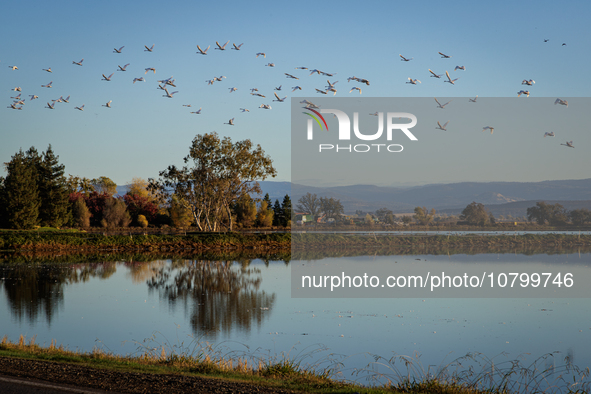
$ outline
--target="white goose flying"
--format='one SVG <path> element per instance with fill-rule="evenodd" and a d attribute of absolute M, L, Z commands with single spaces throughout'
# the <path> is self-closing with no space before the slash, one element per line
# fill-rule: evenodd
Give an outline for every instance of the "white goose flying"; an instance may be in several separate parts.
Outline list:
<path fill-rule="evenodd" d="M 444 125 L 441 125 L 439 121 L 437 121 L 438 127 L 435 129 L 439 129 L 445 131 L 446 131 L 446 127 L 449 122 L 448 120 Z"/>
<path fill-rule="evenodd" d="M 51 68 L 47 68 L 49 69 L 43 69 L 41 70 L 46 71 L 52 73 L 52 72 Z"/>
<path fill-rule="evenodd" d="M 48 101 L 47 103 L 47 107 L 46 108 L 50 109 L 54 109 L 55 103 L 54 101 L 51 105 Z"/>
<path fill-rule="evenodd" d="M 230 119 L 227 123 L 223 123 L 225 124 L 234 125 L 234 119 L 236 118 L 234 118 Z"/>
<path fill-rule="evenodd" d="M 207 55 L 207 51 L 209 50 L 210 46 L 209 46 L 204 50 L 201 49 L 199 45 L 197 45 L 198 51 L 200 51 L 196 53 L 199 53 L 203 55 Z"/>
<path fill-rule="evenodd" d="M 572 139 L 571 141 L 567 142 L 565 143 L 567 144 L 559 144 L 562 145 L 569 147 L 574 148 Z"/>
<path fill-rule="evenodd" d="M 264 66 L 272 67 L 275 67 L 275 64 L 273 63 L 269 63 Z"/>
<path fill-rule="evenodd" d="M 413 79 L 409 77 L 408 79 L 409 81 L 405 83 L 407 83 L 415 85 L 418 83 L 421 83 L 421 81 L 417 79 Z"/>
<path fill-rule="evenodd" d="M 535 84 L 535 81 L 533 79 L 525 80 L 525 78 L 522 82 L 522 85 L 526 85 L 531 86 L 534 84 Z"/>
<path fill-rule="evenodd" d="M 243 44 L 242 42 L 240 45 L 235 45 L 237 44 L 233 43 L 233 47 L 231 49 L 237 50 L 241 50 L 240 49 Z"/>
<path fill-rule="evenodd" d="M 153 52 L 153 51 L 155 44 L 153 44 L 149 49 L 145 44 L 145 48 L 147 48 L 143 51 Z"/>
<path fill-rule="evenodd" d="M 82 59 L 78 62 L 73 61 L 72 63 L 76 65 L 82 66 L 82 63 L 84 59 Z"/>
<path fill-rule="evenodd" d="M 554 103 L 555 105 L 558 104 L 563 105 L 568 107 L 568 102 L 567 100 L 563 100 L 559 98 L 558 97 Z"/>
<path fill-rule="evenodd" d="M 145 73 L 146 75 L 149 71 L 153 71 L 154 75 L 156 71 L 155 68 L 151 67 L 148 68 L 145 68 Z"/>
<path fill-rule="evenodd" d="M 448 79 L 449 80 L 443 82 L 447 82 L 451 84 L 455 85 L 455 81 L 456 81 L 460 78 L 457 78 L 452 80 L 447 70 L 446 71 L 446 75 Z"/>
<path fill-rule="evenodd" d="M 28 95 L 30 96 L 30 100 L 38 99 L 39 97 L 35 95 Z"/>
<path fill-rule="evenodd" d="M 103 80 L 107 81 L 111 81 L 111 79 L 114 74 L 113 72 L 109 77 L 108 75 L 108 77 L 103 74 L 102 73 L 103 79 Z"/>
<path fill-rule="evenodd" d="M 278 86 L 280 87 L 275 87 L 275 89 L 273 90 L 280 91 L 282 90 L 282 85 Z"/>
<path fill-rule="evenodd" d="M 441 78 L 443 74 L 439 74 L 439 75 L 435 73 L 430 69 L 429 68 L 429 72 L 433 75 L 430 75 L 430 77 Z"/>
<path fill-rule="evenodd" d="M 169 93 L 167 89 L 164 89 L 166 93 L 166 94 L 162 96 L 164 97 L 171 98 L 173 98 L 174 93 L 175 94 L 179 92 L 178 91 L 170 92 Z"/>
<path fill-rule="evenodd" d="M 251 95 L 256 96 L 262 97 L 264 98 L 267 96 L 257 93 L 250 93 Z"/>
<path fill-rule="evenodd" d="M 493 134 L 494 128 L 489 126 L 485 126 L 487 127 L 484 127 L 482 131 L 484 132 L 486 130 L 490 130 L 490 133 Z"/>
<path fill-rule="evenodd" d="M 287 76 L 286 77 L 293 79 L 299 80 L 299 78 L 290 74 L 286 73 L 283 73 Z"/>
<path fill-rule="evenodd" d="M 109 101 L 105 104 L 101 106 L 104 106 L 108 108 L 112 108 L 111 106 L 112 100 Z"/>
<path fill-rule="evenodd" d="M 401 61 L 403 61 L 407 62 L 415 58 L 407 58 L 400 54 L 398 55 L 401 57 Z"/>
<path fill-rule="evenodd" d="M 297 86 L 292 87 L 292 92 L 295 92 L 297 90 L 302 90 L 302 89 L 299 85 Z"/>
<path fill-rule="evenodd" d="M 9 108 L 17 110 L 22 110 L 22 105 L 21 107 L 17 107 L 15 104 L 11 104 L 6 108 Z M 53 109 L 52 107 L 51 109 Z M 49 103 L 48 104 L 49 106 Z"/>
<path fill-rule="evenodd" d="M 129 65 L 129 63 L 125 64 L 122 68 L 122 66 L 118 65 L 119 70 L 116 71 L 126 71 L 126 69 Z"/>
<path fill-rule="evenodd" d="M 270 105 L 265 104 L 261 104 L 259 107 L 259 108 L 268 109 L 272 109 Z"/>
<path fill-rule="evenodd" d="M 17 95 L 9 98 L 12 98 L 10 99 L 20 100 L 21 98 L 22 93 L 20 93 Z"/>
<path fill-rule="evenodd" d="M 216 41 L 216 46 L 217 44 L 218 48 L 215 48 L 213 49 L 224 50 L 227 48 L 225 48 L 228 43 L 229 43 L 229 39 L 223 46 L 218 43 L 220 42 Z"/>
<path fill-rule="evenodd" d="M 135 84 L 135 82 L 145 82 L 145 81 L 144 77 L 139 77 L 141 78 L 134 78 L 133 80 L 133 84 Z"/>
<path fill-rule="evenodd" d="M 112 52 L 117 53 L 121 53 L 121 52 L 124 47 L 123 45 L 122 47 L 118 48 L 120 49 L 114 48 L 114 51 Z"/>
<path fill-rule="evenodd" d="M 438 52 L 441 56 L 443 58 L 450 58 L 453 56 L 449 56 L 442 53 L 443 52 Z"/>
<path fill-rule="evenodd" d="M 530 92 L 528 91 L 521 90 L 517 93 L 519 98 L 522 94 L 527 96 L 528 98 L 530 94 Z"/>
<path fill-rule="evenodd" d="M 16 87 L 10 90 L 22 92 L 22 88 L 20 87 Z"/>
<path fill-rule="evenodd" d="M 454 100 L 451 100 L 444 104 L 442 104 L 435 98 L 436 103 L 437 101 L 438 108 L 444 109 L 445 106 L 449 104 L 449 103 Z"/>
<path fill-rule="evenodd" d="M 286 96 L 282 98 L 279 97 L 275 91 L 274 94 L 276 98 L 277 99 L 272 101 L 283 102 L 284 102 L 287 97 L 288 96 Z"/>
<path fill-rule="evenodd" d="M 245 108 L 241 108 L 239 109 L 243 112 L 251 112 L 247 109 Z"/>
<path fill-rule="evenodd" d="M 50 88 L 52 88 L 52 81 L 50 82 L 49 83 L 45 85 L 41 85 L 41 87 Z"/>
<path fill-rule="evenodd" d="M 553 132 L 545 132 L 544 137 L 555 137 L 555 133 Z"/>
<path fill-rule="evenodd" d="M 328 91 L 324 91 L 319 89 L 315 89 L 317 93 L 325 94 L 326 96 L 327 92 Z"/>
<path fill-rule="evenodd" d="M 62 97 L 64 96 L 60 96 L 60 99 L 62 102 L 69 103 L 70 95 L 65 98 Z"/>
<path fill-rule="evenodd" d="M 7 66 L 13 70 L 18 70 L 18 67 L 16 66 Z"/>
<path fill-rule="evenodd" d="M 475 98 L 471 99 L 469 99 L 469 102 L 474 102 L 475 104 L 478 98 L 478 94 Z"/>
<path fill-rule="evenodd" d="M 237 90 L 237 88 L 235 87 L 230 87 L 232 88 L 227 88 L 231 91 L 228 93 L 231 93 Z"/>
<path fill-rule="evenodd" d="M 191 112 L 189 113 L 196 114 L 201 114 L 202 109 L 200 106 L 200 109 L 196 111 Z"/>
<path fill-rule="evenodd" d="M 256 54 L 257 59 L 259 56 L 264 56 L 262 57 L 266 58 L 266 54 L 261 52 L 260 52 Z"/>
<path fill-rule="evenodd" d="M 79 107 L 77 106 L 74 108 L 81 111 L 85 110 L 84 109 L 84 105 L 85 107 L 84 103 L 83 105 Z"/>
<path fill-rule="evenodd" d="M 350 93 L 354 91 L 355 90 L 357 90 L 359 93 L 360 95 L 362 92 L 361 88 L 357 87 L 353 87 L 349 92 Z"/>

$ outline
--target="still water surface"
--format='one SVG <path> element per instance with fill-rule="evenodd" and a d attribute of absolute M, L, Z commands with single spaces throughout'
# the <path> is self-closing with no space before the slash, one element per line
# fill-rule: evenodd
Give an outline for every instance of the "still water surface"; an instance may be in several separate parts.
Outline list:
<path fill-rule="evenodd" d="M 53 338 L 70 349 L 91 350 L 96 346 L 118 354 L 130 354 L 147 347 L 169 344 L 191 348 L 193 338 L 214 343 L 223 354 L 235 349 L 250 354 L 278 355 L 283 353 L 313 364 L 327 357 L 342 362 L 343 379 L 360 379 L 350 374 L 356 369 L 366 368 L 375 355 L 386 357 L 420 354 L 420 364 L 425 368 L 442 365 L 470 352 L 479 352 L 498 361 L 513 360 L 523 355 L 531 362 L 548 352 L 557 352 L 554 364 L 562 364 L 567 355 L 578 367 L 591 367 L 591 305 L 588 298 L 351 298 L 291 298 L 291 264 L 306 263 L 302 261 L 265 261 L 257 259 L 240 261 L 182 260 L 175 259 L 135 262 L 130 258 L 123 261 L 109 261 L 106 257 L 104 262 L 87 264 L 5 263 L 0 265 L 0 334 L 15 342 L 20 335 L 36 336 L 36 343 L 48 345 Z M 473 258 L 498 260 L 510 266 L 537 258 L 545 263 L 589 267 L 590 253 L 523 255 L 509 253 L 489 255 L 413 256 L 370 256 L 340 257 L 364 263 L 372 259 L 396 259 L 398 264 L 412 264 L 419 259 L 465 262 Z M 313 353 L 322 346 L 330 350 Z"/>

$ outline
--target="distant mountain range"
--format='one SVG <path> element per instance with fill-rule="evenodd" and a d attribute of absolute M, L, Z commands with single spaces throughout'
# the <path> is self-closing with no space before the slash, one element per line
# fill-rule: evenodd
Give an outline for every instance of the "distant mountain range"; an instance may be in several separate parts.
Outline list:
<path fill-rule="evenodd" d="M 344 207 L 346 213 L 353 213 L 357 210 L 372 212 L 380 208 L 387 208 L 396 213 L 411 213 L 416 206 L 424 206 L 429 209 L 435 208 L 438 213 L 459 214 L 466 206 L 474 201 L 485 205 L 495 216 L 511 214 L 516 217 L 525 216 L 527 208 L 533 206 L 540 200 L 552 204 L 559 203 L 569 210 L 583 208 L 591 209 L 591 179 L 568 180 L 533 182 L 466 182 L 446 184 L 433 184 L 405 188 L 363 185 L 320 187 L 305 186 L 288 182 L 264 181 L 259 182 L 263 193 L 262 198 L 267 192 L 273 202 L 277 199 L 281 202 L 286 194 L 290 195 L 294 208 L 299 199 L 308 192 L 315 194 L 319 197 L 332 197 L 340 200 Z M 128 188 L 126 184 L 118 187 L 118 194 L 125 194 Z"/>
<path fill-rule="evenodd" d="M 473 201 L 484 204 L 495 216 L 502 215 L 525 216 L 528 207 L 534 206 L 536 202 L 559 203 L 568 209 L 591 208 L 591 179 L 533 182 L 468 182 L 445 184 L 434 184 L 404 188 L 363 185 L 320 187 L 314 187 L 282 182 L 264 181 L 260 183 L 263 193 L 269 193 L 272 201 L 276 199 L 282 201 L 284 194 L 290 194 L 294 207 L 299 199 L 308 192 L 315 194 L 319 197 L 332 197 L 340 200 L 348 214 L 357 211 L 371 212 L 384 207 L 398 213 L 412 212 L 416 206 L 424 206 L 429 209 L 434 208 L 439 212 L 451 214 L 459 213 Z"/>

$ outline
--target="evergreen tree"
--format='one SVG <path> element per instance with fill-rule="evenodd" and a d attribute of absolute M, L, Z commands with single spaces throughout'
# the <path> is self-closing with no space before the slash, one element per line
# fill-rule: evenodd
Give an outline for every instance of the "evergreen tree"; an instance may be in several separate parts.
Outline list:
<path fill-rule="evenodd" d="M 283 217 L 283 211 L 279 202 L 277 198 L 273 206 L 274 215 L 273 216 L 273 226 L 276 226 L 283 225 L 284 218 Z"/>
<path fill-rule="evenodd" d="M 282 219 L 283 223 L 280 223 L 284 226 L 288 226 L 292 219 L 292 203 L 290 198 L 288 194 L 287 193 L 284 197 L 281 208 L 282 212 Z"/>
<path fill-rule="evenodd" d="M 267 209 L 272 210 L 272 208 L 273 206 L 268 193 L 266 193 L 263 199 L 263 202 L 266 202 L 267 206 Z"/>
<path fill-rule="evenodd" d="M 6 207 L 5 189 L 4 182 L 4 177 L 0 177 L 0 228 L 4 228 L 8 227 L 6 220 L 7 220 L 5 207 Z"/>
<path fill-rule="evenodd" d="M 64 170 L 65 166 L 58 164 L 59 156 L 55 155 L 50 144 L 39 163 L 38 176 L 38 182 L 39 195 L 41 202 L 39 213 L 39 218 L 43 226 L 60 227 L 69 221 L 68 205 L 68 196 L 67 181 L 64 175 Z"/>
<path fill-rule="evenodd" d="M 39 157 L 33 147 L 25 155 L 21 150 L 12 157 L 10 162 L 6 163 L 7 176 L 4 180 L 4 191 L 3 193 L 5 213 L 5 219 L 7 227 L 18 229 L 28 229 L 32 228 L 38 224 L 38 220 L 40 203 L 37 184 L 37 174 L 36 159 Z"/>

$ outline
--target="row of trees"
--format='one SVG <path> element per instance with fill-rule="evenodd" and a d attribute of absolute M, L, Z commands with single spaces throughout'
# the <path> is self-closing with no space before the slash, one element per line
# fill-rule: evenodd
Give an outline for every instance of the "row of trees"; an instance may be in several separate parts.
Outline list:
<path fill-rule="evenodd" d="M 296 205 L 296 209 L 300 212 L 310 214 L 315 218 L 323 216 L 327 219 L 334 219 L 335 221 L 339 221 L 344 213 L 344 208 L 339 199 L 324 197 L 317 198 L 317 194 L 307 193 L 298 200 L 299 205 Z"/>
<path fill-rule="evenodd" d="M 281 204 L 277 199 L 273 206 L 268 196 L 259 204 L 249 196 L 260 191 L 260 185 L 250 179 L 263 179 L 276 173 L 270 158 L 264 154 L 260 146 L 254 147 L 249 140 L 232 143 L 228 137 L 222 140 L 215 133 L 195 136 L 183 168 L 171 166 L 160 173 L 160 179 L 145 181 L 135 177 L 128 192 L 123 196 L 117 196 L 117 184 L 107 177 L 92 179 L 70 176 L 66 179 L 64 165 L 60 164 L 50 145 L 45 153 L 39 154 L 33 146 L 26 152 L 19 150 L 6 165 L 7 177 L 0 177 L 0 226 L 4 228 L 27 229 L 39 226 L 58 227 L 68 226 L 85 227 L 91 226 L 124 227 L 129 225 L 146 226 L 150 223 L 187 227 L 191 224 L 204 231 L 231 230 L 236 222 L 242 227 L 259 226 L 289 226 L 292 214 L 291 201 L 287 194 Z"/>
<path fill-rule="evenodd" d="M 529 221 L 535 221 L 541 225 L 548 223 L 554 226 L 566 225 L 569 221 L 576 225 L 583 225 L 588 222 L 591 222 L 591 211 L 585 208 L 572 210 L 567 210 L 560 204 L 548 204 L 544 202 L 537 202 L 535 206 L 527 209 L 527 217 Z"/>

